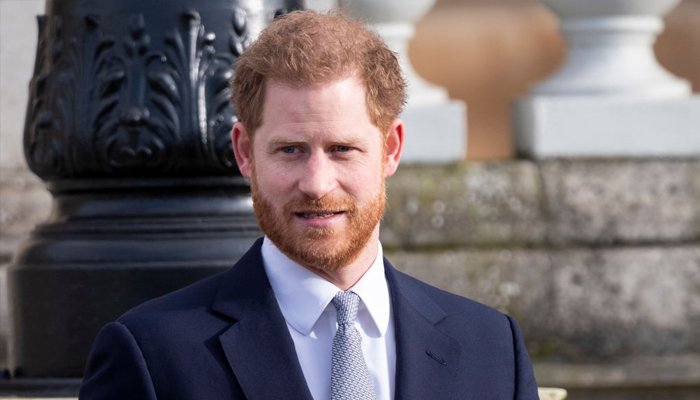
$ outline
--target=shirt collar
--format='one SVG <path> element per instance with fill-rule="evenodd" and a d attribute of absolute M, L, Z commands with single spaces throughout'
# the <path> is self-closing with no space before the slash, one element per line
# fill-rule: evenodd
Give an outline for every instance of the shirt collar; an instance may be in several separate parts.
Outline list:
<path fill-rule="evenodd" d="M 283 315 L 288 324 L 305 336 L 309 334 L 325 309 L 339 290 L 335 285 L 290 259 L 278 249 L 270 239 L 265 237 L 261 248 L 264 267 Z M 384 271 L 382 244 L 378 244 L 378 251 L 377 256 L 368 270 L 356 284 L 350 289 L 362 299 L 361 307 L 368 311 L 375 328 L 382 337 L 388 329 L 390 318 L 390 298 Z"/>

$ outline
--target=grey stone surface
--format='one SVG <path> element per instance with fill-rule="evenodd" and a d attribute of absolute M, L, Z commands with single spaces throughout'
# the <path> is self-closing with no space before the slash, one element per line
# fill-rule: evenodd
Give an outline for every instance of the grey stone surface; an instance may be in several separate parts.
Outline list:
<path fill-rule="evenodd" d="M 700 158 L 680 159 L 651 159 L 617 160 L 548 160 L 540 162 L 522 161 L 484 163 L 470 162 L 442 167 L 430 166 L 404 166 L 388 183 L 388 207 L 382 230 L 382 240 L 388 247 L 403 248 L 414 247 L 495 246 L 500 247 L 679 243 L 700 242 Z"/>
<path fill-rule="evenodd" d="M 700 354 L 688 354 L 679 356 L 631 357 L 617 362 L 574 364 L 557 362 L 536 362 L 534 366 L 536 378 L 540 386 L 565 387 L 569 393 L 567 400 L 657 400 L 661 399 L 684 400 L 694 400 L 700 398 Z"/>
<path fill-rule="evenodd" d="M 44 183 L 29 171 L 22 168 L 10 169 L 2 168 L 0 172 L 0 263 L 8 262 L 19 244 L 38 223 L 45 222 L 49 216 L 51 209 L 51 196 L 45 188 Z"/>
<path fill-rule="evenodd" d="M 388 204 L 382 228 L 382 242 L 389 247 L 437 247 L 441 248 L 464 245 L 513 245 L 539 243 L 546 239 L 546 219 L 542 209 L 543 201 L 537 166 L 531 162 L 515 161 L 494 163 L 462 163 L 443 167 L 427 166 L 408 166 L 400 168 L 398 173 L 387 182 Z"/>
<path fill-rule="evenodd" d="M 7 293 L 6 270 L 6 265 L 0 265 L 0 376 L 3 370 L 7 368 L 7 352 L 9 327 L 8 320 L 8 304 Z"/>
<path fill-rule="evenodd" d="M 44 222 L 50 214 L 51 202 L 51 197 L 40 180 L 27 170 L 23 168 L 0 168 L 0 371 L 7 366 L 7 342 L 9 325 L 8 314 L 9 308 L 7 294 L 6 268 L 18 246 L 38 223 Z"/>
<path fill-rule="evenodd" d="M 34 60 L 36 55 L 37 37 L 37 25 L 36 16 L 43 13 L 45 0 L 0 0 L 0 168 L 14 168 L 26 166 L 22 150 L 22 135 L 28 96 L 28 84 L 34 69 Z"/>
<path fill-rule="evenodd" d="M 550 215 L 549 239 L 554 243 L 585 243 L 602 244 L 625 243 L 650 243 L 700 241 L 700 158 L 690 159 L 602 160 L 564 160 L 546 161 L 541 164 L 542 177 L 546 195 L 546 202 Z"/>
<path fill-rule="evenodd" d="M 640 387 L 651 386 L 680 387 L 697 386 L 700 390 L 700 353 L 691 353 L 686 355 L 676 356 L 632 356 L 624 360 L 604 364 L 598 363 L 590 363 L 570 364 L 558 362 L 535 362 L 534 368 L 539 386 L 557 386 L 571 389 L 596 387 Z"/>
<path fill-rule="evenodd" d="M 559 347 L 559 352 L 578 358 L 607 357 L 634 354 L 670 354 L 690 351 L 700 353 L 700 254 L 700 245 L 674 247 L 648 247 L 564 250 L 552 252 L 554 294 L 557 336 L 553 344 Z"/>
<path fill-rule="evenodd" d="M 451 292 L 466 296 L 499 309 L 515 317 L 521 326 L 531 353 L 536 359 L 556 359 L 577 362 L 593 360 L 610 360 L 631 355 L 652 355 L 700 353 L 700 280 L 700 245 L 670 247 L 650 247 L 487 250 L 407 251 L 386 252 L 388 256 L 399 269 Z"/>

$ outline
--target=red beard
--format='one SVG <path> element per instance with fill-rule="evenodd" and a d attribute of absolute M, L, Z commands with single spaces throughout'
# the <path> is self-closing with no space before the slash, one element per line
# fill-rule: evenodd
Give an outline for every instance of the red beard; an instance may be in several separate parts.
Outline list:
<path fill-rule="evenodd" d="M 325 197 L 315 200 L 299 198 L 286 203 L 281 211 L 275 208 L 258 189 L 254 171 L 251 186 L 256 218 L 261 229 L 284 254 L 304 266 L 327 272 L 335 272 L 352 263 L 367 244 L 383 215 L 386 199 L 384 181 L 378 194 L 367 204 L 360 206 L 349 196 L 338 198 Z M 303 227 L 295 220 L 299 218 L 295 212 L 303 211 L 310 212 L 343 211 L 345 220 L 344 228 L 326 227 Z"/>

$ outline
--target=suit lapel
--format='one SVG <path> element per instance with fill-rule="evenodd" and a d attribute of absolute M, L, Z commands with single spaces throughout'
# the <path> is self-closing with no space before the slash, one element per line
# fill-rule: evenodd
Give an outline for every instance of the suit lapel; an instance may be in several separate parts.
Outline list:
<path fill-rule="evenodd" d="M 222 333 L 219 338 L 227 360 L 247 398 L 251 400 L 280 398 L 311 399 L 311 395 L 306 384 L 286 323 L 282 315 L 264 270 L 260 249 L 261 239 L 241 259 L 225 277 L 212 307 L 214 311 L 235 320 L 231 327 Z"/>
<path fill-rule="evenodd" d="M 456 340 L 436 328 L 446 316 L 445 312 L 426 295 L 421 283 L 395 270 L 387 260 L 385 260 L 386 273 L 390 288 L 396 340 L 396 359 L 395 400 L 452 398 L 462 384 L 459 380 L 459 371 L 463 370 L 462 348 Z"/>
<path fill-rule="evenodd" d="M 219 339 L 227 360 L 247 398 L 251 400 L 277 398 L 312 399 L 300 366 L 292 340 L 263 267 L 260 249 L 261 241 L 258 241 L 222 279 L 222 284 L 212 305 L 212 310 L 233 320 L 232 325 L 220 335 Z M 426 295 L 421 283 L 396 270 L 385 259 L 385 270 L 390 289 L 396 336 L 396 363 L 395 400 L 416 400 L 430 398 L 449 398 L 460 391 L 455 386 L 462 386 L 457 374 L 464 369 L 462 349 L 456 340 L 438 329 L 438 325 L 446 316 L 445 312 Z"/>

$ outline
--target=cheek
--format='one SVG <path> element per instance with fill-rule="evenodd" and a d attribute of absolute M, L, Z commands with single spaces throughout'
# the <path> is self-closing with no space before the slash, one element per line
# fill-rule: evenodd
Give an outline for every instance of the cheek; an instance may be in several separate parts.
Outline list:
<path fill-rule="evenodd" d="M 367 167 L 362 169 L 350 171 L 342 174 L 344 183 L 342 186 L 356 198 L 373 198 L 376 194 L 377 191 L 381 190 L 383 179 L 382 169 L 374 164 L 371 168 Z"/>
<path fill-rule="evenodd" d="M 268 166 L 254 171 L 255 176 L 258 189 L 268 197 L 282 194 L 288 191 L 293 184 L 294 180 L 290 175 L 289 171 L 285 169 L 275 169 Z"/>

